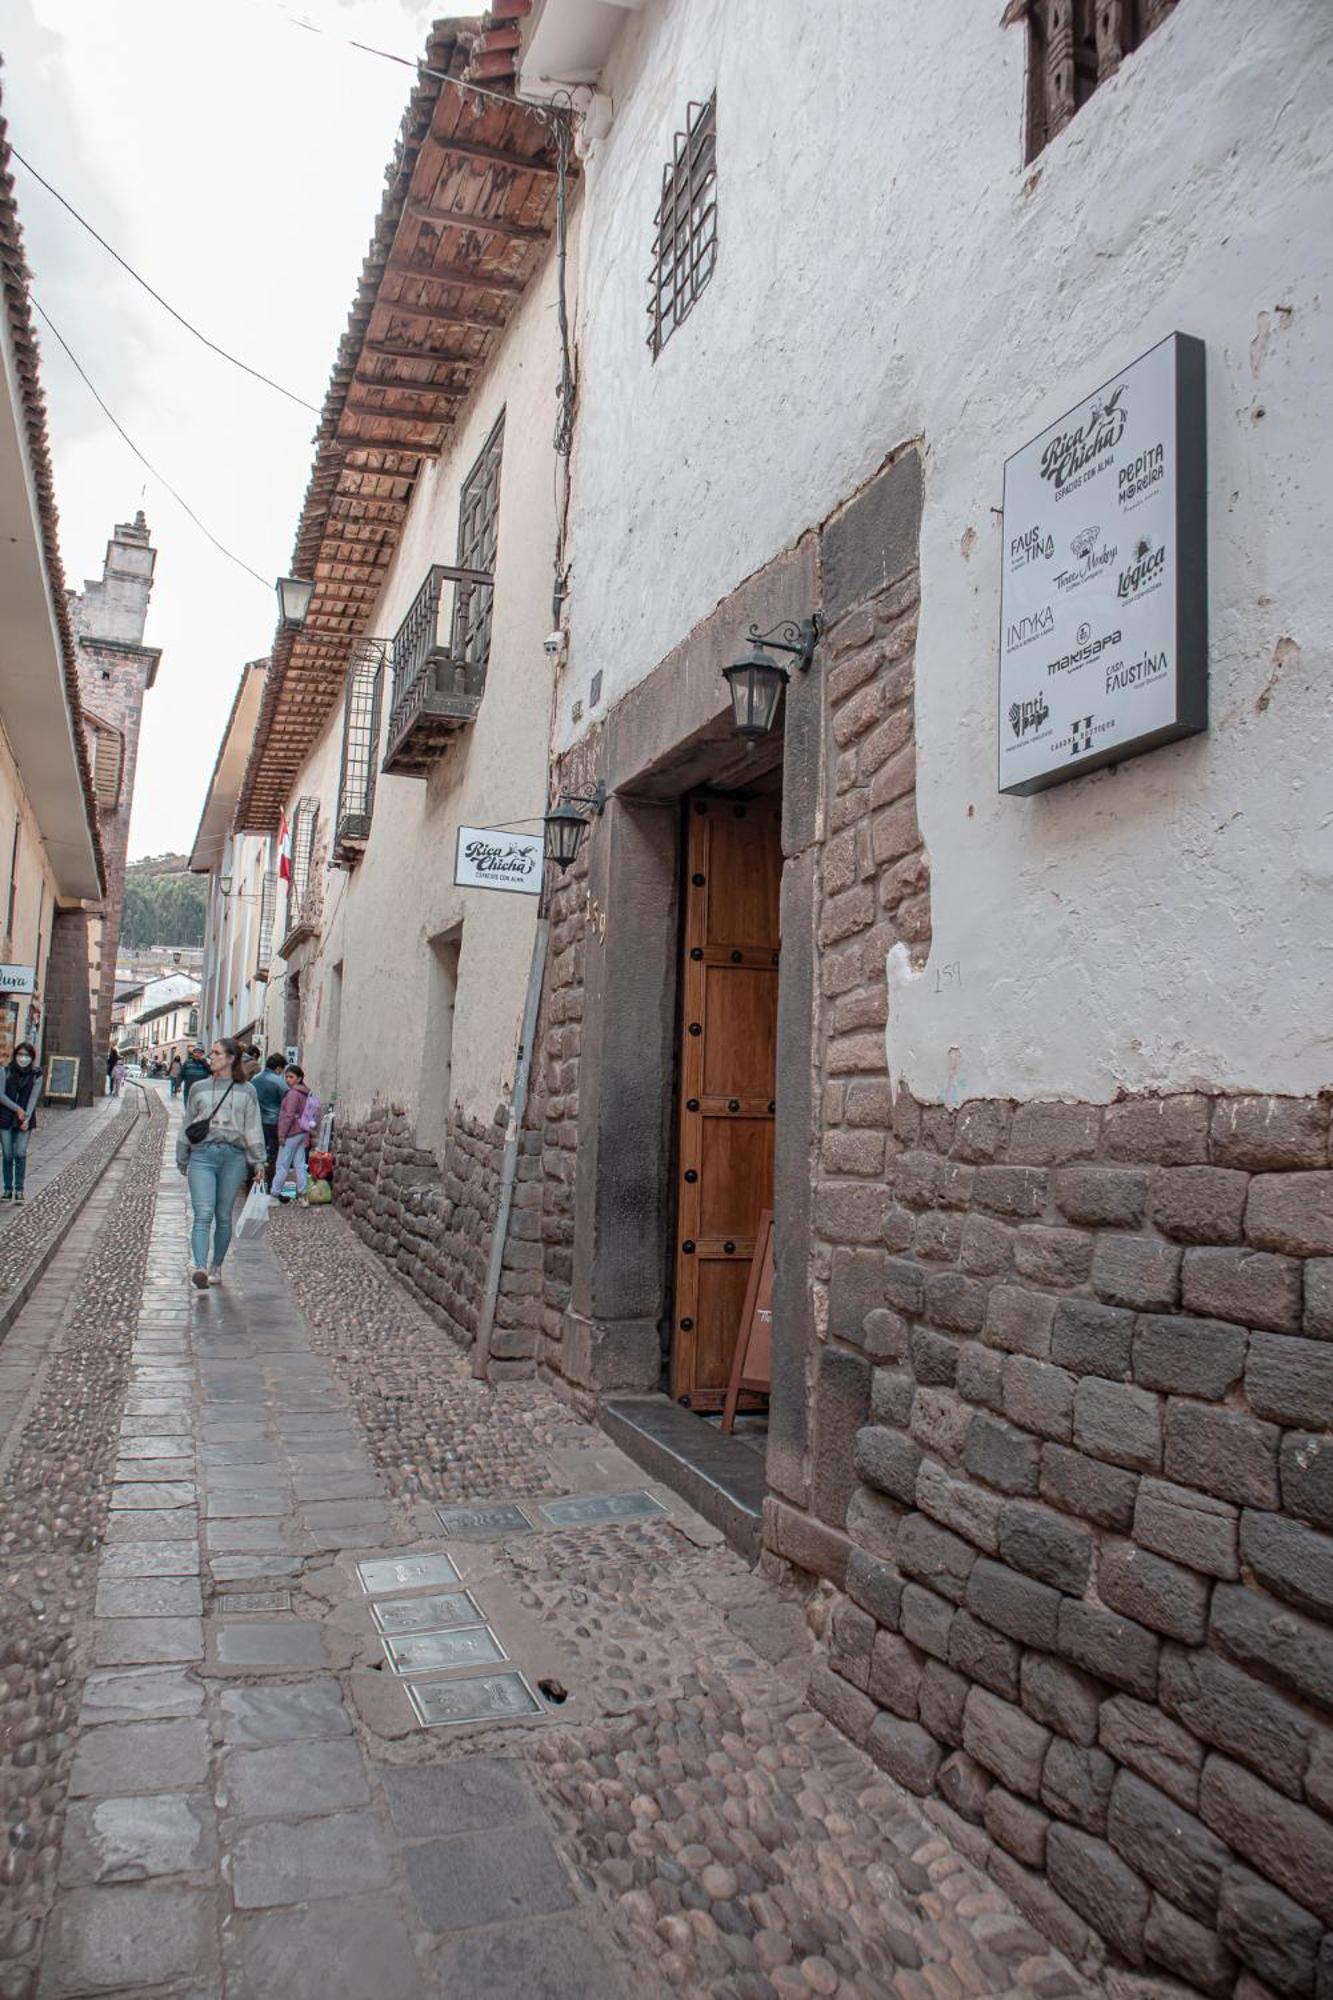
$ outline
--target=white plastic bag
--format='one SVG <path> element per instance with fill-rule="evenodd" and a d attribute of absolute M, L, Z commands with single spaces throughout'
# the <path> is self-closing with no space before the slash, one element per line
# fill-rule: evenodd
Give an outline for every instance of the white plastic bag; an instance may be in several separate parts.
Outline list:
<path fill-rule="evenodd" d="M 267 1226 L 269 1210 L 269 1200 L 262 1186 L 256 1183 L 252 1187 L 234 1227 L 234 1235 L 238 1242 L 253 1243 L 259 1240 Z"/>

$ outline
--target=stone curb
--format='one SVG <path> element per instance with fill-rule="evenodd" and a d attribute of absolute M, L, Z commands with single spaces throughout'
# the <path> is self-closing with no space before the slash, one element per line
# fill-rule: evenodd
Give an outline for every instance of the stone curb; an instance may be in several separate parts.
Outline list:
<path fill-rule="evenodd" d="M 0 1308 L 0 1344 L 4 1340 L 80 1216 L 84 1205 L 126 1143 L 137 1131 L 142 1118 L 151 1115 L 142 1086 L 133 1085 L 145 1099 L 143 1106 L 124 1126 L 116 1142 L 107 1152 L 94 1178 L 48 1238 L 44 1242 L 17 1285 L 6 1297 Z"/>

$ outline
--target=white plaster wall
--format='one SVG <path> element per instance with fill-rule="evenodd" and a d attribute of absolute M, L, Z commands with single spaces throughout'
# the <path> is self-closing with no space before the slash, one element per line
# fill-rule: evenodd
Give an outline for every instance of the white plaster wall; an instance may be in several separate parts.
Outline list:
<path fill-rule="evenodd" d="M 538 831 L 545 806 L 552 670 L 541 644 L 549 630 L 557 522 L 557 466 L 552 445 L 558 368 L 554 260 L 550 258 L 522 304 L 493 363 L 474 391 L 454 441 L 439 462 L 423 464 L 399 548 L 369 629 L 391 639 L 434 562 L 456 563 L 460 488 L 502 409 L 506 412 L 491 649 L 486 692 L 476 722 L 464 730 L 428 780 L 378 775 L 369 843 L 355 871 L 329 874 L 317 964 L 303 975 L 316 999 L 308 1012 L 303 1061 L 325 1101 L 333 1093 L 329 1003 L 332 967 L 343 963 L 336 1085 L 339 1117 L 358 1120 L 377 1099 L 415 1110 L 427 1048 L 426 1020 L 432 938 L 463 926 L 452 1053 L 451 1097 L 468 1115 L 488 1121 L 511 1092 L 537 916 L 537 898 L 453 887 L 456 827 L 527 821 L 526 831 Z M 322 819 L 331 827 L 336 807 L 342 725 L 339 705 L 292 794 L 318 793 Z M 280 1045 L 282 984 L 275 979 L 268 1015 L 270 1045 Z M 386 676 L 381 738 L 386 737 L 392 685 Z"/>
<path fill-rule="evenodd" d="M 1333 11 L 1324 0 L 1186 0 L 1033 165 L 1023 167 L 1024 31 L 999 28 L 1000 0 L 821 0 L 817 22 L 805 0 L 648 0 L 606 72 L 617 120 L 586 168 L 581 404 L 572 522 L 571 660 L 561 692 L 558 745 L 578 735 L 571 708 L 604 673 L 603 713 L 742 579 L 837 507 L 906 438 L 924 439 L 923 606 L 918 664 L 919 810 L 931 858 L 934 944 L 925 974 L 894 983 L 889 1039 L 893 1071 L 921 1095 L 1091 1096 L 1202 1083 L 1305 1092 L 1328 1084 L 1333 1045 L 1327 998 L 1333 943 L 1328 524 L 1333 493 Z M 1027 801 L 996 796 L 995 751 L 1003 459 L 1122 365 L 1177 327 L 1207 341 L 1212 661 L 1210 734 Z M 718 89 L 720 246 L 716 277 L 655 365 L 645 345 L 644 292 L 662 167 L 689 100 Z"/>

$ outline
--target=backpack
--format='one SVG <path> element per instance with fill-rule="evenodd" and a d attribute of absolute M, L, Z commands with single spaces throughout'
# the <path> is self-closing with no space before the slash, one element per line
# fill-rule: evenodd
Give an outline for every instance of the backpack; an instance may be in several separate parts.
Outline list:
<path fill-rule="evenodd" d="M 297 1130 L 306 1135 L 312 1135 L 317 1131 L 322 1109 L 319 1099 L 312 1093 L 308 1093 L 298 1120 Z"/>

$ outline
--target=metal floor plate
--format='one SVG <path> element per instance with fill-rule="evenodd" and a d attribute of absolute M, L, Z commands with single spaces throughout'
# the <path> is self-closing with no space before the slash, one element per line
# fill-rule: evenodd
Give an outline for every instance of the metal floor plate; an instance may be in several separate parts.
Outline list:
<path fill-rule="evenodd" d="M 459 1536 L 495 1536 L 532 1531 L 534 1523 L 518 1504 L 496 1504 L 483 1506 L 454 1506 L 435 1509 L 437 1516 L 446 1533 Z"/>
<path fill-rule="evenodd" d="M 444 1630 L 453 1627 L 485 1624 L 485 1615 L 469 1591 L 463 1591 L 378 1602 L 371 1605 L 372 1616 L 381 1633 L 391 1636 L 408 1633 Z"/>
<path fill-rule="evenodd" d="M 407 1687 L 408 1696 L 422 1726 L 428 1727 L 486 1722 L 497 1723 L 524 1719 L 545 1713 L 540 1702 L 522 1674 L 514 1671 L 497 1674 L 457 1678 L 445 1681 L 411 1681 Z"/>
<path fill-rule="evenodd" d="M 461 1578 L 451 1559 L 445 1554 L 376 1559 L 358 1563 L 357 1569 L 363 1591 L 371 1595 L 424 1587 L 446 1587 L 461 1584 Z"/>
<path fill-rule="evenodd" d="M 640 1490 L 624 1494 L 565 1499 L 542 1503 L 538 1511 L 548 1524 L 555 1527 L 598 1524 L 638 1519 L 668 1513 L 668 1509 L 647 1491 Z"/>
<path fill-rule="evenodd" d="M 394 1672 L 403 1675 L 465 1667 L 482 1667 L 507 1661 L 509 1656 L 489 1626 L 482 1624 L 450 1631 L 431 1631 L 382 1638 L 382 1643 Z"/>

